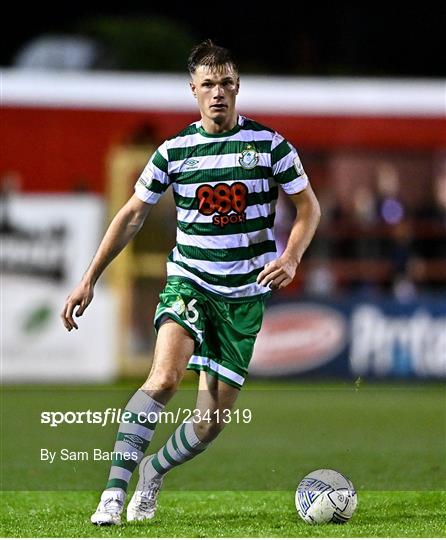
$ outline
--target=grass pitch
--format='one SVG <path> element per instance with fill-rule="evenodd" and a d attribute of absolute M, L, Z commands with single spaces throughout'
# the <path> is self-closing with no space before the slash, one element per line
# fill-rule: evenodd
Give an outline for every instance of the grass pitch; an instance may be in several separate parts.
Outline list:
<path fill-rule="evenodd" d="M 134 391 L 134 386 L 116 385 L 109 387 L 5 387 L 2 398 L 2 496 L 0 533 L 4 536 L 143 537 L 171 536 L 188 537 L 274 537 L 445 536 L 446 494 L 446 425 L 445 388 L 439 385 L 388 385 L 318 384 L 311 382 L 295 384 L 249 384 L 242 392 L 236 407 L 251 410 L 252 418 L 248 424 L 232 422 L 212 446 L 193 461 L 171 472 L 167 478 L 159 500 L 159 512 L 151 523 L 125 524 L 112 528 L 97 528 L 88 523 L 108 473 L 109 462 L 103 461 L 64 461 L 57 459 L 51 464 L 40 459 L 40 449 L 85 451 L 91 456 L 92 449 L 111 450 L 117 425 L 65 425 L 53 428 L 40 422 L 41 411 L 67 411 L 98 410 L 122 406 Z M 345 525 L 310 526 L 299 519 L 294 506 L 294 492 L 300 479 L 310 471 L 319 468 L 334 468 L 351 478 L 358 492 L 359 506 L 351 521 Z M 170 411 L 192 407 L 195 391 L 187 387 L 170 404 Z M 166 423 L 158 428 L 150 449 L 157 450 L 175 427 Z"/>
<path fill-rule="evenodd" d="M 244 537 L 443 537 L 445 533 L 445 494 L 440 492 L 363 492 L 359 494 L 359 507 L 351 521 L 343 525 L 308 525 L 297 516 L 294 506 L 293 494 L 288 492 L 181 492 L 163 491 L 159 499 L 159 509 L 155 518 L 147 523 L 125 523 L 116 527 L 95 527 L 89 523 L 89 517 L 97 503 L 97 493 L 87 492 L 22 492 L 5 494 L 2 506 L 3 519 L 2 532 L 3 536 L 34 537 Z"/>

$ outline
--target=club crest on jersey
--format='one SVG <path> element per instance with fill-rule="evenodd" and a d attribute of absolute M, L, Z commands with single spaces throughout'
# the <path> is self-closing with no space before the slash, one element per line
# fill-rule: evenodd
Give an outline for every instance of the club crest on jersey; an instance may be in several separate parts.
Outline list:
<path fill-rule="evenodd" d="M 242 168 L 249 170 L 254 168 L 258 163 L 259 157 L 255 149 L 252 145 L 248 144 L 245 150 L 243 150 L 238 160 Z"/>
<path fill-rule="evenodd" d="M 184 300 L 179 296 L 177 296 L 176 300 L 172 305 L 172 309 L 176 314 L 180 315 L 186 310 L 186 306 Z"/>

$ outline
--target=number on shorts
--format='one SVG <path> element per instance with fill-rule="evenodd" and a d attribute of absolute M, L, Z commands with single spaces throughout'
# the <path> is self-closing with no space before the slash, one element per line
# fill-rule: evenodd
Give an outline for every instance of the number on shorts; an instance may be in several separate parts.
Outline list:
<path fill-rule="evenodd" d="M 195 307 L 194 307 L 197 301 L 197 299 L 193 299 L 187 304 L 186 309 L 186 317 L 189 323 L 193 324 L 197 321 L 199 317 L 199 313 Z"/>

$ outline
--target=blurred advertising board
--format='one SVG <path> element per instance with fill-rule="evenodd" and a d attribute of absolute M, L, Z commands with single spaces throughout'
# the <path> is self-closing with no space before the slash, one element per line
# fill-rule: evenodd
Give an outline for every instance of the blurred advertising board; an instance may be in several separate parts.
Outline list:
<path fill-rule="evenodd" d="M 343 377 L 446 379 L 446 299 L 423 298 L 413 302 L 405 304 L 390 299 L 372 300 L 349 300 L 336 302 L 319 300 L 280 303 L 272 305 L 266 310 L 263 326 L 256 343 L 250 369 L 252 375 L 265 377 L 309 375 Z"/>
<path fill-rule="evenodd" d="M 87 195 L 13 195 L 3 197 L 0 229 L 1 291 L 1 311 L 2 325 L 1 352 L 2 360 L 1 373 L 3 382 L 23 381 L 58 382 L 104 381 L 114 377 L 116 366 L 114 334 L 115 324 L 115 307 L 113 298 L 105 286 L 97 286 L 94 303 L 79 321 L 80 330 L 68 333 L 63 326 L 59 315 L 66 297 L 80 278 L 90 262 L 102 233 L 104 218 L 104 204 L 101 197 Z"/>

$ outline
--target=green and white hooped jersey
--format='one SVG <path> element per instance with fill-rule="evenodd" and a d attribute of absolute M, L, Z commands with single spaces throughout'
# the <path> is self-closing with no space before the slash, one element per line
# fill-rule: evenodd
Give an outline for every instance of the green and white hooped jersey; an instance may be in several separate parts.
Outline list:
<path fill-rule="evenodd" d="M 267 263 L 275 259 L 277 255 L 273 229 L 279 185 L 287 194 L 296 194 L 307 187 L 308 180 L 295 148 L 276 132 L 240 115 L 237 124 L 231 131 L 216 135 L 205 132 L 200 121 L 191 124 L 177 135 L 167 140 L 156 150 L 135 185 L 136 195 L 144 202 L 155 204 L 168 187 L 172 185 L 177 211 L 177 231 L 176 246 L 169 255 L 167 265 L 167 276 L 180 276 L 194 282 L 199 286 L 233 301 L 240 301 L 268 293 L 269 289 L 256 283 L 257 276 Z"/>

